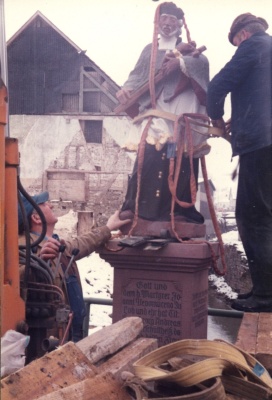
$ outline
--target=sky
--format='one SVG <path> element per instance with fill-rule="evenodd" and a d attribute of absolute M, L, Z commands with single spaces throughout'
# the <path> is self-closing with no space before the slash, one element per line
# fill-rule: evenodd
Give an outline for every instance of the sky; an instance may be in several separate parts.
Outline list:
<path fill-rule="evenodd" d="M 134 66 L 144 46 L 152 41 L 154 16 L 156 8 L 162 0 L 158 1 L 145 0 L 9 0 L 4 0 L 6 39 L 9 40 L 22 26 L 38 10 L 80 48 L 87 51 L 87 56 L 91 59 L 120 86 L 124 83 L 129 73 Z M 196 41 L 197 47 L 205 45 L 207 49 L 204 54 L 208 57 L 210 65 L 210 79 L 227 63 L 234 53 L 236 48 L 230 44 L 227 37 L 232 21 L 241 13 L 250 12 L 257 16 L 265 17 L 270 26 L 267 32 L 272 34 L 272 0 L 175 0 L 176 5 L 183 9 L 192 40 Z M 230 145 L 222 139 L 209 139 L 213 149 L 207 159 L 209 177 L 216 180 L 218 187 L 227 184 L 232 185 L 230 176 L 237 163 L 236 159 L 232 163 Z M 230 118 L 230 110 L 229 101 L 227 101 L 224 119 Z M 185 35 L 182 40 L 186 40 Z"/>

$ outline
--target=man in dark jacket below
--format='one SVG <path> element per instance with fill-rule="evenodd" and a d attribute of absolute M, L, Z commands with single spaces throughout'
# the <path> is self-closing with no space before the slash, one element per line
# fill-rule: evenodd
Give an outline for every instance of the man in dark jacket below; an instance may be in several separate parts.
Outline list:
<path fill-rule="evenodd" d="M 214 126 L 224 129 L 225 134 L 231 133 L 231 141 L 233 156 L 240 155 L 239 179 L 236 206 L 236 219 L 239 232 L 248 261 L 253 287 L 252 292 L 247 295 L 241 295 L 232 303 L 232 308 L 247 312 L 272 312 L 272 133 L 271 129 L 272 109 L 272 78 L 272 37 L 265 32 L 269 26 L 266 21 L 249 13 L 245 13 L 237 17 L 232 24 L 229 35 L 229 41 L 238 48 L 233 57 L 217 75 L 211 81 L 208 90 L 208 99 L 207 110 Z M 231 93 L 231 99 L 232 113 L 230 126 L 224 124 L 224 101 L 228 93 Z"/>

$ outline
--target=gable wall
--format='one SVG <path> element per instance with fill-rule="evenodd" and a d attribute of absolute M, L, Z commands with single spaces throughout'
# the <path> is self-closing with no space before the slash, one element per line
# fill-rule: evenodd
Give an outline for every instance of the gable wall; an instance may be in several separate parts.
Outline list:
<path fill-rule="evenodd" d="M 80 79 L 80 72 L 85 68 L 94 76 L 98 84 L 102 84 L 105 80 L 104 74 L 97 67 L 85 54 L 74 47 L 50 25 L 38 15 L 8 46 L 9 93 L 10 100 L 9 105 L 11 115 L 30 114 L 35 114 L 39 115 L 57 113 L 65 113 L 63 105 L 63 96 L 67 96 L 68 107 L 73 106 L 73 111 L 80 112 L 80 98 L 82 89 Z M 99 112 L 111 112 L 115 105 L 104 93 L 100 93 L 101 106 Z M 114 96 L 119 87 L 109 79 L 106 86 L 107 91 Z M 83 88 L 86 81 L 88 86 L 91 82 L 85 79 L 83 83 Z M 77 102 L 77 108 L 75 111 L 75 104 L 72 102 Z M 93 84 L 93 88 L 97 88 L 96 84 Z"/>

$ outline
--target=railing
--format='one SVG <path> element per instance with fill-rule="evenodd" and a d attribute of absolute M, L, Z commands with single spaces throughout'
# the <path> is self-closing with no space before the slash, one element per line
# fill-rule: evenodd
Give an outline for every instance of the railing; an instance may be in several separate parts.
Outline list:
<path fill-rule="evenodd" d="M 84 333 L 84 337 L 88 336 L 89 327 L 90 311 L 91 305 L 95 304 L 96 305 L 105 305 L 112 306 L 114 300 L 110 299 L 100 298 L 89 297 L 85 297 L 84 299 L 86 306 L 86 310 L 87 314 L 84 320 L 84 324 L 83 329 Z M 208 315 L 211 316 L 227 317 L 232 318 L 242 318 L 243 316 L 243 312 L 239 311 L 231 310 L 220 309 L 208 308 Z"/>

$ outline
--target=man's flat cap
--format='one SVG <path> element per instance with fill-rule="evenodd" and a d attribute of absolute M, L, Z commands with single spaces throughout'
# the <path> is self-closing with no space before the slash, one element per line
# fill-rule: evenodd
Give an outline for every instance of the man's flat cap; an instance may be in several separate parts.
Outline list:
<path fill-rule="evenodd" d="M 235 19 L 232 24 L 228 36 L 229 41 L 233 44 L 233 39 L 236 34 L 241 30 L 251 23 L 258 23 L 262 25 L 266 29 L 264 30 L 268 29 L 268 24 L 265 19 L 261 18 L 262 17 L 257 17 L 250 13 L 244 13 L 235 18 Z"/>

